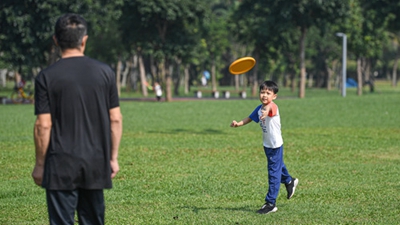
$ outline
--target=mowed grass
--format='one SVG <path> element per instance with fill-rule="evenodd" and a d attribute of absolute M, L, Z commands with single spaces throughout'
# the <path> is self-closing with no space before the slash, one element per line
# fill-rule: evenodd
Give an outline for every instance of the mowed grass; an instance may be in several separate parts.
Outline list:
<path fill-rule="evenodd" d="M 255 213 L 262 205 L 268 187 L 267 180 L 266 159 L 262 148 L 261 131 L 257 123 L 234 129 L 229 127 L 230 121 L 247 117 L 259 103 L 258 99 L 236 100 L 199 100 L 170 102 L 120 102 L 124 120 L 124 130 L 119 159 L 121 171 L 114 180 L 114 188 L 105 191 L 106 203 L 106 223 L 111 225 L 130 224 L 333 224 L 399 224 L 400 218 L 400 89 L 378 88 L 375 93 L 356 96 L 354 90 L 349 90 L 345 99 L 337 92 L 307 90 L 306 99 L 282 97 L 275 100 L 280 109 L 284 142 L 284 159 L 291 175 L 300 179 L 295 196 L 290 200 L 286 200 L 286 191 L 283 184 L 277 202 L 278 212 L 262 216 Z M 34 163 L 33 124 L 35 119 L 32 105 L 1 105 L 0 110 L 0 170 L 0 224 L 48 224 L 44 189 L 35 186 L 30 176 Z"/>

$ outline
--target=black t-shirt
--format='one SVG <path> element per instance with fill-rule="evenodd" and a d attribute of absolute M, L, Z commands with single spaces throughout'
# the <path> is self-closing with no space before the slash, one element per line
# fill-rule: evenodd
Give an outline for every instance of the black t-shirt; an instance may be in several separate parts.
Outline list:
<path fill-rule="evenodd" d="M 35 115 L 47 113 L 51 113 L 52 127 L 50 141 L 46 156 L 44 175 L 42 186 L 50 190 L 73 190 L 77 188 L 92 189 L 112 188 L 110 160 L 111 136 L 109 110 L 119 106 L 118 92 L 116 86 L 115 74 L 109 66 L 93 59 L 84 56 L 78 57 L 64 58 L 40 72 L 35 81 Z"/>

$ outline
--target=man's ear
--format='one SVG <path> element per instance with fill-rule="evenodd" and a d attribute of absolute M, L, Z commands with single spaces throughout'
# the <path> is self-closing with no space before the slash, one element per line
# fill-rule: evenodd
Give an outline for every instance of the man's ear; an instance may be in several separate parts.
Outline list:
<path fill-rule="evenodd" d="M 55 35 L 53 35 L 53 40 L 56 46 L 58 46 L 58 43 Z"/>
<path fill-rule="evenodd" d="M 86 46 L 87 38 L 88 40 L 88 35 L 85 35 L 82 39 L 81 47 L 85 47 Z"/>

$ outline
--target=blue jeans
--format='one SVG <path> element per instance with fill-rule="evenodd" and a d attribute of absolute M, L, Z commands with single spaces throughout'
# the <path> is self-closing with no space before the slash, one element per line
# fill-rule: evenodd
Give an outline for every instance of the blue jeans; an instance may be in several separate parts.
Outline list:
<path fill-rule="evenodd" d="M 265 201 L 274 204 L 276 203 L 276 199 L 278 196 L 281 182 L 285 184 L 291 182 L 292 178 L 288 172 L 283 160 L 283 145 L 278 148 L 269 148 L 263 147 L 267 158 L 268 166 L 267 165 L 268 171 L 268 183 L 269 185 L 268 192 L 265 198 Z"/>

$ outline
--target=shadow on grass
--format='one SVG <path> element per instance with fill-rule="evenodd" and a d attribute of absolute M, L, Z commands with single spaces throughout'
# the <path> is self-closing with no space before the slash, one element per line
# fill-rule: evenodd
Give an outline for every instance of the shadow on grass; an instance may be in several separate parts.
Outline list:
<path fill-rule="evenodd" d="M 210 129 L 206 129 L 201 131 L 190 129 L 171 129 L 173 130 L 157 131 L 148 131 L 148 133 L 159 134 L 180 134 L 184 133 L 189 134 L 199 134 L 218 135 L 227 134 L 221 130 Z"/>
<path fill-rule="evenodd" d="M 255 209 L 251 209 L 248 207 L 237 207 L 233 208 L 221 207 L 203 207 L 187 206 L 183 206 L 182 209 L 188 209 L 197 214 L 199 211 L 206 210 L 218 210 L 231 211 L 235 211 L 252 212 L 256 212 L 256 210 Z"/>

